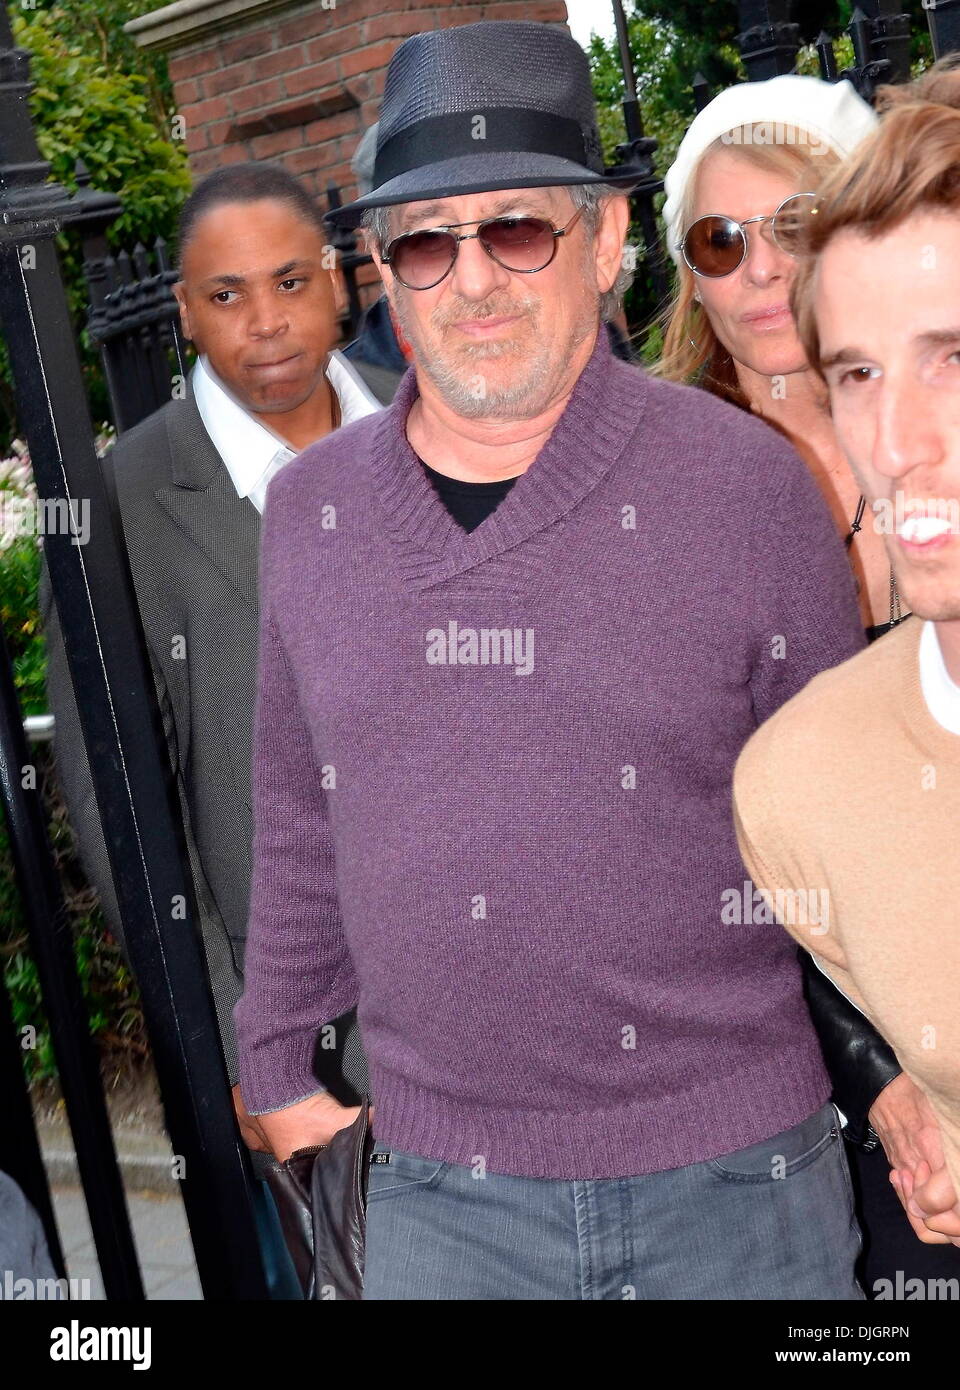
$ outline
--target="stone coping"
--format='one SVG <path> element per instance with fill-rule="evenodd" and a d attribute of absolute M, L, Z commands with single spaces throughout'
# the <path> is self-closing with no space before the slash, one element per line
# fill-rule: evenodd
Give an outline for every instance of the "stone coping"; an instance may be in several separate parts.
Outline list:
<path fill-rule="evenodd" d="M 182 47 L 222 30 L 233 31 L 247 19 L 254 19 L 271 11 L 290 7 L 299 0 L 175 0 L 175 2 L 129 21 L 123 27 L 140 48 L 163 50 Z"/>

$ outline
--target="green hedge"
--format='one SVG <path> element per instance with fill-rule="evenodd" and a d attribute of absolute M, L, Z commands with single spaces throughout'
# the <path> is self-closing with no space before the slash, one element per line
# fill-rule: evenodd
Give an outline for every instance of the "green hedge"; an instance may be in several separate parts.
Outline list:
<path fill-rule="evenodd" d="M 67 915 L 73 935 L 76 960 L 92 1028 L 105 1067 L 114 1071 L 131 1069 L 147 1056 L 146 1036 L 136 985 L 105 925 L 94 891 L 86 883 L 55 775 L 51 743 L 34 743 L 29 750 L 44 808 Z M 38 601 L 41 553 L 35 535 L 18 534 L 14 522 L 0 530 L 0 618 L 24 715 L 47 713 L 45 686 L 45 650 Z M 5 818 L 0 815 L 0 961 L 11 1000 L 15 1024 L 25 1042 L 35 1036 L 37 1045 L 23 1049 L 27 1077 L 33 1082 L 57 1076 L 35 963 L 29 949 L 26 917 L 15 877 Z M 16 455 L 0 462 L 0 520 L 10 521 L 19 508 L 29 508 L 36 499 L 27 455 L 18 440 Z"/>
<path fill-rule="evenodd" d="M 152 0 L 65 0 L 49 8 L 24 10 L 10 6 L 15 43 L 31 53 L 32 92 L 28 102 L 41 154 L 50 164 L 50 176 L 72 192 L 76 190 L 74 163 L 80 157 L 88 168 L 93 189 L 117 195 L 123 211 L 106 233 L 113 249 L 131 249 L 140 240 L 149 250 L 158 234 L 174 244 L 179 210 L 191 187 L 183 139 L 173 139 L 173 108 L 164 58 L 139 52 L 122 30 L 122 22 L 156 6 Z M 88 299 L 78 233 L 68 226 L 56 239 L 93 419 L 100 421 L 109 417 L 107 394 L 99 357 L 91 347 L 85 327 Z M 6 348 L 0 336 L 0 452 L 18 431 L 17 411 Z"/>

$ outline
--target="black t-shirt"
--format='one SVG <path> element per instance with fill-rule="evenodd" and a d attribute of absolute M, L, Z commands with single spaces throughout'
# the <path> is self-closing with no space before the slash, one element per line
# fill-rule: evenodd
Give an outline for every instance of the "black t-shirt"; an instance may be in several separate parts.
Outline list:
<path fill-rule="evenodd" d="M 476 529 L 487 516 L 492 513 L 517 481 L 517 477 L 489 482 L 468 482 L 452 478 L 438 472 L 420 460 L 422 467 L 453 518 L 468 533 Z"/>

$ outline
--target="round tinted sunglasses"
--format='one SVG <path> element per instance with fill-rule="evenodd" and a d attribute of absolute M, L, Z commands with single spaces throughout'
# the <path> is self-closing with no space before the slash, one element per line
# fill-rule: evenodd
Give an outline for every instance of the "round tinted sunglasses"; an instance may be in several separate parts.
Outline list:
<path fill-rule="evenodd" d="M 503 216 L 427 229 L 404 234 L 391 241 L 381 255 L 382 263 L 390 266 L 397 280 L 410 290 L 426 290 L 440 283 L 452 271 L 462 240 L 477 239 L 485 252 L 502 267 L 515 273 L 535 273 L 547 267 L 555 257 L 559 238 L 567 234 L 585 210 L 581 206 L 564 227 L 556 229 L 550 221 L 541 218 Z M 472 234 L 459 234 L 452 229 L 463 225 L 474 225 L 478 229 Z"/>
<path fill-rule="evenodd" d="M 688 267 L 697 275 L 710 278 L 722 277 L 733 273 L 744 261 L 748 248 L 745 228 L 752 223 L 770 223 L 770 232 L 776 245 L 789 255 L 797 255 L 801 247 L 806 227 L 816 211 L 816 193 L 798 193 L 785 199 L 772 215 L 752 217 L 741 223 L 728 216 L 716 214 L 705 215 L 691 224 L 678 246 Z"/>

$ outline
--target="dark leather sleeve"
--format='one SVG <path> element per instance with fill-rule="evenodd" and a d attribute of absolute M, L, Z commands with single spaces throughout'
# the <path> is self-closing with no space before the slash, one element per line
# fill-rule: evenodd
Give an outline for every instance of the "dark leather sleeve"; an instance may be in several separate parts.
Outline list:
<path fill-rule="evenodd" d="M 877 1096 L 902 1070 L 894 1051 L 866 1017 L 847 999 L 818 967 L 809 953 L 799 947 L 798 952 L 804 976 L 804 993 L 833 1086 L 833 1099 L 847 1118 L 846 1137 L 852 1141 L 871 1148 L 876 1146 L 866 1117 Z"/>
<path fill-rule="evenodd" d="M 307 1300 L 326 1299 L 331 1293 L 336 1300 L 361 1300 L 364 1264 L 368 1176 L 374 1142 L 367 1095 L 363 1095 L 357 1119 L 349 1126 L 336 1132 L 328 1144 L 297 1149 L 284 1163 L 272 1160 L 266 1169 L 266 1179 L 275 1200 L 283 1235 Z"/>

